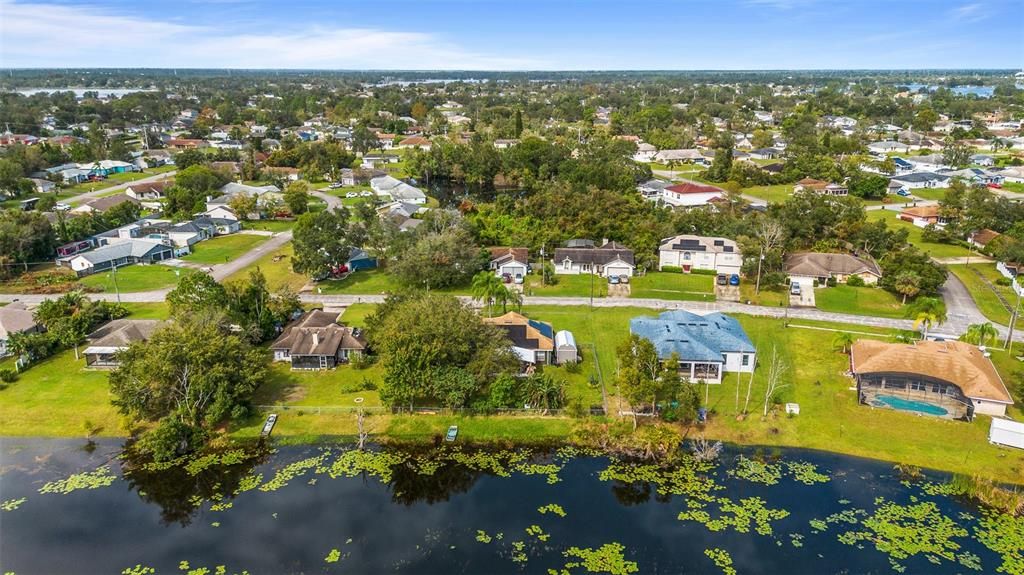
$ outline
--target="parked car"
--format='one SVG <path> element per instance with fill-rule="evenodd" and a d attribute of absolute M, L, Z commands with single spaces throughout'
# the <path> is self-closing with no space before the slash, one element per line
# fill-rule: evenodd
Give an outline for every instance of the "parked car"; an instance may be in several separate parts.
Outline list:
<path fill-rule="evenodd" d="M 790 284 L 790 295 L 800 296 L 802 292 L 801 290 L 801 286 L 798 282 L 794 282 Z"/>
<path fill-rule="evenodd" d="M 347 198 L 354 198 L 358 197 L 358 194 L 354 192 L 349 192 L 345 194 L 346 199 Z"/>
<path fill-rule="evenodd" d="M 723 285 L 723 286 L 728 284 L 728 277 L 724 274 L 718 274 L 716 280 L 717 285 Z"/>
<path fill-rule="evenodd" d="M 624 284 L 628 284 L 630 280 L 630 279 L 628 275 L 622 275 L 618 276 L 620 283 Z"/>
<path fill-rule="evenodd" d="M 995 189 L 1002 189 L 1003 185 L 996 183 L 992 182 L 994 183 L 989 183 L 988 182 L 987 187 Z"/>
<path fill-rule="evenodd" d="M 70 210 L 71 206 L 66 203 L 60 202 L 55 204 L 54 208 L 57 210 L 63 211 Z"/>
<path fill-rule="evenodd" d="M 740 285 L 740 276 L 737 274 L 732 274 L 729 278 L 729 285 L 733 286 L 737 286 Z"/>
<path fill-rule="evenodd" d="M 344 186 L 340 183 L 335 182 L 335 183 L 330 184 L 327 189 L 338 189 Z"/>
<path fill-rule="evenodd" d="M 523 284 L 524 279 L 522 275 L 523 274 L 516 274 L 513 280 L 515 284 Z"/>
<path fill-rule="evenodd" d="M 507 273 L 503 273 L 501 277 L 502 277 L 503 284 L 504 283 L 510 283 L 512 282 L 512 278 L 511 274 Z"/>
<path fill-rule="evenodd" d="M 611 285 L 617 285 L 620 283 L 619 278 L 618 276 L 608 276 L 608 283 Z"/>
<path fill-rule="evenodd" d="M 902 197 L 910 197 L 911 193 L 907 190 L 901 189 L 896 192 L 896 194 Z"/>
<path fill-rule="evenodd" d="M 359 194 L 362 197 L 371 197 L 375 194 L 373 192 L 369 191 L 364 191 Z"/>

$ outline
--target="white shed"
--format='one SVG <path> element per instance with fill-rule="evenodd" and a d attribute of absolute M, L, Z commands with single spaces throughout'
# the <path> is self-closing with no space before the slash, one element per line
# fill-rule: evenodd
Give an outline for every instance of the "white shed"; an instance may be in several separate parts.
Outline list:
<path fill-rule="evenodd" d="M 990 426 L 989 439 L 990 443 L 1002 445 L 1024 449 L 1024 423 L 1016 422 L 1007 419 L 993 418 Z"/>
<path fill-rule="evenodd" d="M 576 343 L 572 332 L 565 330 L 561 330 L 555 334 L 555 359 L 557 364 L 562 364 L 568 362 L 577 362 L 580 360 Z"/>

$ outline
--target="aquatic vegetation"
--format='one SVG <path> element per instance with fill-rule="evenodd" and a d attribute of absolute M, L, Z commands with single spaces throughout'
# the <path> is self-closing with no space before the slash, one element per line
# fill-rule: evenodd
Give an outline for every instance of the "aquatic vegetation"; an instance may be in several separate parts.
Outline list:
<path fill-rule="evenodd" d="M 512 551 L 511 558 L 513 562 L 520 563 L 525 563 L 528 561 L 528 557 L 525 552 L 525 543 L 521 541 L 516 541 L 512 543 Z"/>
<path fill-rule="evenodd" d="M 561 517 L 566 517 L 567 514 L 561 506 L 557 504 L 549 504 L 538 508 L 538 512 L 542 514 L 552 513 Z"/>
<path fill-rule="evenodd" d="M 211 526 L 215 528 L 219 528 L 221 524 L 220 522 L 213 522 L 212 521 Z"/>
<path fill-rule="evenodd" d="M 339 561 L 341 557 L 341 553 L 337 548 L 333 548 L 325 558 L 324 561 L 327 563 L 335 563 Z"/>
<path fill-rule="evenodd" d="M 328 454 L 326 452 L 318 456 L 311 457 L 291 463 L 277 471 L 273 478 L 259 487 L 259 491 L 269 492 L 274 491 L 288 485 L 291 480 L 306 473 L 311 469 L 318 467 L 327 458 Z"/>
<path fill-rule="evenodd" d="M 332 462 L 326 473 L 332 478 L 336 478 L 340 476 L 351 477 L 364 473 L 377 478 L 384 483 L 391 481 L 394 467 L 405 462 L 409 457 L 403 453 L 382 451 L 378 452 L 371 451 L 351 450 L 342 454 Z"/>
<path fill-rule="evenodd" d="M 736 467 L 727 471 L 730 476 L 738 477 L 753 482 L 768 485 L 774 485 L 778 483 L 782 476 L 782 470 L 781 465 L 777 464 L 759 461 L 739 455 L 736 462 Z"/>
<path fill-rule="evenodd" d="M 481 530 L 477 530 L 476 541 L 487 544 L 491 543 L 492 537 L 488 535 L 485 531 Z"/>
<path fill-rule="evenodd" d="M 1024 575 L 1024 517 L 1011 515 L 993 510 L 984 510 L 978 524 L 974 530 L 976 539 L 984 545 L 1001 556 L 1003 562 L 996 571 L 1010 575 Z"/>
<path fill-rule="evenodd" d="M 102 466 L 92 471 L 74 474 L 64 479 L 47 483 L 41 487 L 38 491 L 43 494 L 52 493 L 67 494 L 82 489 L 95 489 L 110 486 L 117 477 L 111 474 L 108 466 Z"/>
<path fill-rule="evenodd" d="M 18 509 L 28 498 L 24 498 L 6 500 L 0 503 L 0 508 L 4 511 L 13 511 Z"/>
<path fill-rule="evenodd" d="M 156 571 L 154 568 L 137 564 L 136 566 L 123 569 L 121 573 L 124 575 L 150 575 L 156 573 Z"/>
<path fill-rule="evenodd" d="M 189 562 L 184 560 L 179 563 L 179 570 L 183 572 L 187 575 L 227 575 L 227 569 L 225 565 L 216 565 L 213 570 L 207 567 L 198 567 L 192 568 Z M 232 575 L 249 575 L 248 570 L 243 570 Z"/>
<path fill-rule="evenodd" d="M 812 485 L 816 483 L 824 483 L 830 481 L 830 477 L 819 472 L 814 464 L 802 461 L 786 461 L 785 465 L 788 472 L 795 481 L 808 485 Z"/>
<path fill-rule="evenodd" d="M 719 548 L 712 548 L 710 549 L 705 549 L 704 554 L 710 558 L 711 558 L 715 565 L 721 569 L 724 575 L 736 575 L 737 571 L 733 566 L 733 561 L 730 554 L 726 550 Z"/>
<path fill-rule="evenodd" d="M 714 499 L 712 492 L 724 488 L 702 473 L 710 471 L 711 465 L 686 458 L 678 465 L 671 467 L 618 461 L 614 461 L 604 470 L 599 473 L 599 478 L 603 481 L 618 481 L 629 484 L 644 482 L 656 485 L 658 495 L 681 495 L 693 500 L 710 501 Z"/>
<path fill-rule="evenodd" d="M 260 486 L 263 480 L 263 474 L 254 474 L 252 475 L 248 475 L 242 478 L 233 493 L 236 495 L 255 489 Z"/>
<path fill-rule="evenodd" d="M 564 557 L 578 559 L 566 563 L 561 570 L 548 569 L 548 575 L 571 575 L 574 570 L 582 569 L 585 573 L 606 573 L 612 575 L 626 575 L 639 572 L 638 563 L 624 559 L 624 546 L 616 542 L 604 544 L 599 549 L 573 547 L 563 552 Z"/>
<path fill-rule="evenodd" d="M 527 534 L 536 537 L 540 541 L 546 542 L 550 538 L 550 534 L 545 533 L 541 527 L 537 525 L 531 525 L 525 529 Z"/>
<path fill-rule="evenodd" d="M 752 524 L 757 533 L 763 535 L 771 535 L 773 531 L 770 521 L 782 519 L 790 515 L 786 510 L 767 508 L 763 499 L 756 497 L 741 499 L 738 503 L 726 497 L 716 498 L 719 515 L 715 518 L 706 510 L 703 504 L 691 503 L 691 509 L 680 513 L 678 519 L 695 521 L 703 524 L 711 531 L 721 531 L 731 527 L 739 533 L 749 533 Z"/>
<path fill-rule="evenodd" d="M 803 542 L 804 536 L 798 533 L 792 533 L 789 535 L 791 542 L 792 546 L 798 548 L 803 546 Z"/>
<path fill-rule="evenodd" d="M 210 510 L 215 512 L 220 511 L 224 511 L 233 507 L 233 502 L 221 502 L 215 503 L 210 506 Z"/>

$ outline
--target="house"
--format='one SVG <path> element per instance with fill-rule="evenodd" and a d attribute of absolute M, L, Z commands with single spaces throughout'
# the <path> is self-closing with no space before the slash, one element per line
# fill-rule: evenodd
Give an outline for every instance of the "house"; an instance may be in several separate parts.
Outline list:
<path fill-rule="evenodd" d="M 1004 383 L 985 352 L 973 345 L 957 341 L 921 341 L 910 344 L 889 343 L 877 340 L 861 339 L 853 344 L 850 357 L 851 370 L 857 383 L 859 403 L 873 407 L 906 410 L 918 415 L 923 414 L 952 419 L 969 419 L 978 413 L 1002 417 L 1013 401 Z"/>
<path fill-rule="evenodd" d="M 166 242 L 142 239 L 131 239 L 118 241 L 87 252 L 77 254 L 68 260 L 68 265 L 80 277 L 115 267 L 119 267 L 136 263 L 154 263 L 175 257 L 174 247 Z"/>
<path fill-rule="evenodd" d="M 826 285 L 829 279 L 833 278 L 840 283 L 846 283 L 851 276 L 858 276 L 867 284 L 875 284 L 881 276 L 881 270 L 877 263 L 869 258 L 862 258 L 848 254 L 838 253 L 801 252 L 788 255 L 785 261 L 785 270 L 791 282 L 810 283 L 817 281 L 819 285 Z M 811 280 L 802 282 L 799 280 Z"/>
<path fill-rule="evenodd" d="M 165 189 L 171 184 L 166 181 L 147 183 L 133 184 L 125 188 L 125 195 L 133 199 L 140 201 L 154 201 L 165 197 Z"/>
<path fill-rule="evenodd" d="M 649 143 L 643 142 L 638 142 L 636 151 L 633 156 L 634 161 L 647 163 L 652 161 L 657 152 L 657 148 Z"/>
<path fill-rule="evenodd" d="M 490 318 L 483 318 L 483 322 L 496 327 L 503 331 L 511 342 L 513 350 L 523 363 L 531 365 L 542 364 L 550 364 L 554 362 L 554 333 L 551 325 L 547 323 L 530 319 L 516 312 L 509 312 L 501 316 Z"/>
<path fill-rule="evenodd" d="M 33 185 L 37 193 L 47 193 L 56 191 L 56 184 L 48 180 L 40 178 L 29 178 Z"/>
<path fill-rule="evenodd" d="M 985 167 L 989 167 L 994 166 L 995 162 L 993 157 L 988 155 L 980 154 L 975 154 L 970 157 L 970 162 L 973 164 Z"/>
<path fill-rule="evenodd" d="M 880 154 L 895 153 L 910 153 L 910 145 L 891 140 L 886 140 L 884 141 L 872 142 L 867 145 L 868 151 Z"/>
<path fill-rule="evenodd" d="M 316 309 L 305 313 L 285 329 L 282 333 L 270 346 L 274 361 L 290 362 L 292 369 L 313 370 L 331 369 L 349 361 L 353 355 L 363 353 L 368 346 L 360 330 L 340 325 L 337 321 L 338 314 Z"/>
<path fill-rule="evenodd" d="M 905 160 L 913 165 L 915 171 L 922 172 L 934 171 L 949 168 L 942 155 L 936 154 L 918 156 L 908 156 Z"/>
<path fill-rule="evenodd" d="M 848 196 L 849 192 L 846 186 L 830 182 L 823 181 L 810 178 L 805 178 L 797 182 L 794 188 L 794 192 L 799 192 L 807 190 L 815 192 L 824 195 L 841 197 Z"/>
<path fill-rule="evenodd" d="M 749 156 L 754 159 L 766 160 L 779 158 L 782 154 L 781 150 L 771 147 L 766 148 L 761 148 L 752 150 L 749 152 Z"/>
<path fill-rule="evenodd" d="M 362 270 L 373 269 L 377 267 L 377 260 L 369 255 L 366 251 L 360 248 L 352 248 L 348 259 L 345 264 L 346 268 L 351 272 Z"/>
<path fill-rule="evenodd" d="M 29 311 L 22 302 L 14 302 L 0 308 L 0 359 L 9 355 L 8 344 L 11 335 L 19 333 L 33 333 L 41 331 L 41 326 L 35 321 L 33 312 Z"/>
<path fill-rule="evenodd" d="M 232 217 L 228 218 L 222 217 L 214 217 L 204 214 L 196 216 L 192 221 L 194 225 L 213 229 L 213 235 L 229 235 L 237 232 L 241 230 L 241 223 L 231 210 Z M 223 208 L 229 210 L 231 208 Z"/>
<path fill-rule="evenodd" d="M 653 161 L 664 164 L 685 162 L 686 163 L 695 162 L 705 160 L 703 155 L 698 149 L 671 149 L 658 151 L 653 157 Z"/>
<path fill-rule="evenodd" d="M 392 202 L 378 208 L 377 211 L 379 217 L 389 219 L 398 225 L 400 231 L 407 231 L 416 228 L 424 220 L 413 217 L 427 210 L 424 208 L 415 204 L 399 202 Z"/>
<path fill-rule="evenodd" d="M 738 274 L 742 265 L 742 256 L 735 241 L 719 237 L 708 237 L 684 234 L 664 239 L 660 242 L 659 251 L 659 271 L 667 266 L 682 268 L 683 273 L 689 273 L 695 270 L 712 270 L 717 273 L 728 274 Z"/>
<path fill-rule="evenodd" d="M 398 146 L 399 149 L 418 149 L 426 151 L 431 149 L 431 142 L 429 139 L 422 136 L 410 136 L 399 141 Z"/>
<path fill-rule="evenodd" d="M 105 178 L 112 174 L 115 174 L 138 171 L 138 167 L 131 163 L 114 160 L 100 160 L 95 162 L 78 164 L 78 168 L 90 171 L 90 175 Z"/>
<path fill-rule="evenodd" d="M 389 175 L 372 178 L 369 185 L 378 196 L 384 196 L 396 201 L 421 205 L 427 204 L 427 196 L 419 189 Z"/>
<path fill-rule="evenodd" d="M 967 242 L 973 246 L 983 249 L 992 242 L 997 240 L 1003 235 L 991 229 L 982 229 L 972 232 L 969 236 Z"/>
<path fill-rule="evenodd" d="M 369 153 L 362 156 L 363 165 L 368 164 L 370 168 L 374 164 L 381 163 L 389 164 L 398 162 L 402 159 L 398 154 L 390 153 Z"/>
<path fill-rule="evenodd" d="M 511 278 L 524 278 L 528 272 L 529 268 L 528 249 L 524 247 L 489 247 L 491 257 L 489 269 L 493 270 L 498 277 L 502 277 L 506 275 Z"/>
<path fill-rule="evenodd" d="M 148 341 L 156 331 L 165 324 L 162 320 L 115 319 L 102 326 L 88 336 L 88 346 L 84 351 L 85 362 L 87 367 L 101 368 L 116 368 L 119 364 L 117 353 L 126 349 L 133 343 Z"/>
<path fill-rule="evenodd" d="M 172 138 L 166 142 L 167 148 L 174 150 L 197 149 L 205 148 L 209 147 L 209 143 L 201 139 L 194 139 Z"/>
<path fill-rule="evenodd" d="M 670 205 L 680 207 L 691 207 L 706 206 L 714 202 L 723 199 L 726 191 L 716 186 L 688 182 L 666 187 L 663 191 L 661 200 Z"/>
<path fill-rule="evenodd" d="M 652 179 L 637 185 L 637 189 L 644 198 L 647 199 L 656 200 L 661 198 L 666 188 L 672 185 L 672 183 L 668 181 L 656 179 Z"/>
<path fill-rule="evenodd" d="M 991 171 L 978 168 L 966 168 L 958 170 L 942 170 L 939 174 L 951 178 L 957 178 L 971 184 L 987 185 L 992 184 L 1002 185 L 1004 181 L 1002 174 L 996 171 Z"/>
<path fill-rule="evenodd" d="M 213 205 L 211 208 L 209 204 L 207 206 L 207 210 L 195 215 L 198 217 L 207 217 L 216 220 L 225 220 L 238 222 L 239 219 L 237 214 L 229 205 Z"/>
<path fill-rule="evenodd" d="M 556 248 L 553 260 L 556 274 L 566 274 L 575 275 L 589 273 L 598 275 L 602 277 L 624 275 L 631 276 L 635 274 L 634 251 L 616 242 L 606 242 L 599 247 L 564 247 Z"/>
<path fill-rule="evenodd" d="M 125 193 L 120 193 L 114 195 L 93 199 L 70 210 L 73 214 L 82 214 L 103 213 L 116 206 L 128 202 L 138 205 L 139 201 Z"/>
<path fill-rule="evenodd" d="M 356 186 L 355 173 L 351 168 L 343 168 L 340 172 L 340 176 L 338 181 L 342 186 L 347 187 Z"/>
<path fill-rule="evenodd" d="M 1008 167 L 1003 169 L 998 172 L 1004 179 L 1005 182 L 1020 183 L 1024 183 L 1024 167 L 1018 166 Z"/>
<path fill-rule="evenodd" d="M 736 319 L 718 312 L 701 315 L 682 310 L 662 312 L 657 318 L 639 317 L 630 320 L 630 332 L 650 341 L 657 351 L 659 360 L 665 363 L 676 353 L 680 376 L 690 381 L 718 384 L 722 382 L 725 372 L 753 373 L 756 363 L 756 351 L 751 341 Z"/>
<path fill-rule="evenodd" d="M 297 181 L 300 177 L 300 173 L 298 168 L 281 166 L 277 167 L 267 167 L 261 168 L 264 172 L 273 177 L 277 177 L 287 181 Z"/>
<path fill-rule="evenodd" d="M 947 176 L 930 172 L 916 172 L 907 174 L 893 176 L 890 180 L 898 183 L 908 190 L 913 189 L 930 188 L 943 187 L 949 179 Z"/>
<path fill-rule="evenodd" d="M 393 133 L 380 133 L 376 134 L 378 144 L 382 150 L 391 150 L 394 146 L 394 140 L 396 139 L 397 135 Z"/>
<path fill-rule="evenodd" d="M 555 349 L 555 363 L 560 364 L 580 362 L 579 351 L 572 332 L 567 330 L 561 330 L 556 333 L 554 341 Z"/>
<path fill-rule="evenodd" d="M 923 228 L 929 225 L 944 226 L 946 222 L 945 218 L 940 215 L 940 209 L 938 205 L 929 205 L 925 206 L 915 206 L 903 209 L 897 217 L 901 220 L 906 221 Z"/>

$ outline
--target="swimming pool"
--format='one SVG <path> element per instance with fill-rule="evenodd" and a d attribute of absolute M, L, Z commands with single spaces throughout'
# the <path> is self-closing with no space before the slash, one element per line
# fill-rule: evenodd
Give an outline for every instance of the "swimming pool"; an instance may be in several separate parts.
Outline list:
<path fill-rule="evenodd" d="M 943 416 L 948 414 L 947 410 L 939 406 L 930 403 L 914 400 L 910 400 L 889 395 L 876 395 L 871 404 L 877 407 L 889 407 L 894 409 L 917 412 L 937 416 Z"/>

